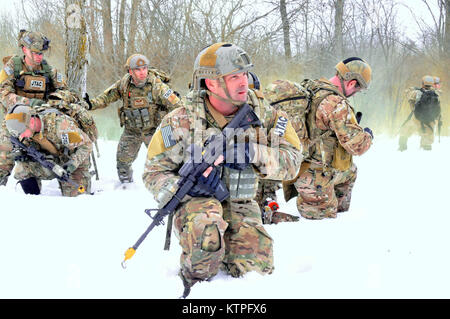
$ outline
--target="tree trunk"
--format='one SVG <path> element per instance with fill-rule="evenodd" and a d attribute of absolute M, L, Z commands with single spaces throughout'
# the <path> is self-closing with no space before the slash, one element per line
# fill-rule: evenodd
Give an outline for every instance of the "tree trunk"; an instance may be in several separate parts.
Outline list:
<path fill-rule="evenodd" d="M 445 18 L 444 37 L 444 49 L 446 53 L 448 58 L 450 58 L 450 0 L 442 0 L 444 1 L 445 11 Z"/>
<path fill-rule="evenodd" d="M 336 54 L 340 59 L 344 58 L 343 45 L 343 18 L 344 0 L 335 0 L 335 28 L 334 33 Z"/>
<path fill-rule="evenodd" d="M 128 38 L 127 53 L 127 57 L 135 53 L 136 48 L 135 47 L 136 30 L 137 26 L 137 13 L 138 9 L 140 6 L 140 0 L 132 0 L 130 15 L 129 29 Z"/>
<path fill-rule="evenodd" d="M 118 53 L 117 51 L 118 60 L 117 67 L 122 66 L 124 62 L 125 58 L 125 29 L 124 31 L 125 23 L 125 16 L 126 4 L 126 0 L 121 0 L 120 5 L 119 15 L 118 36 Z"/>
<path fill-rule="evenodd" d="M 87 69 L 89 45 L 85 19 L 84 20 L 85 8 L 85 0 L 65 0 L 65 16 L 66 38 L 65 61 L 65 70 L 68 87 L 76 92 L 81 96 L 86 92 Z"/>
<path fill-rule="evenodd" d="M 291 51 L 290 38 L 290 29 L 289 20 L 287 15 L 286 0 L 280 0 L 280 12 L 282 24 L 283 32 L 283 37 L 285 53 L 285 58 L 290 59 L 292 55 Z"/>
<path fill-rule="evenodd" d="M 103 33 L 103 44 L 105 67 L 105 72 L 107 77 L 111 77 L 113 74 L 112 70 L 114 70 L 114 59 L 115 55 L 114 55 L 112 23 L 111 10 L 111 0 L 102 0 L 102 11 Z"/>

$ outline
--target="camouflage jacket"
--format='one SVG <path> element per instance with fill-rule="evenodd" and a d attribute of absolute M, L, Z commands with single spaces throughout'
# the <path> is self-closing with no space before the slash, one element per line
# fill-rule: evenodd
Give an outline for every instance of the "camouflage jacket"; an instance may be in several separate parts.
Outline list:
<path fill-rule="evenodd" d="M 207 99 L 199 96 L 197 92 L 191 92 L 184 98 L 185 107 L 177 108 L 164 117 L 150 143 L 144 170 L 143 179 L 144 183 L 161 207 L 171 198 L 178 188 L 177 183 L 179 179 L 178 171 L 184 162 L 189 159 L 187 148 L 193 143 L 202 147 L 205 141 L 212 135 L 220 134 L 221 128 L 225 124 L 220 125 L 210 111 L 211 107 Z M 250 140 L 257 141 L 256 154 L 251 166 L 258 177 L 277 180 L 290 179 L 296 175 L 301 162 L 300 142 L 285 112 L 274 110 L 260 95 L 249 89 L 248 103 L 254 110 L 263 124 L 263 128 L 251 128 L 246 131 Z M 245 138 L 246 133 L 236 139 Z M 232 117 L 225 117 L 228 122 Z M 222 174 L 228 187 L 228 183 Z"/>
<path fill-rule="evenodd" d="M 330 167 L 340 170 L 345 170 L 349 168 L 352 162 L 352 155 L 361 155 L 369 149 L 372 143 L 372 137 L 360 127 L 356 120 L 354 112 L 347 99 L 339 92 L 337 87 L 325 79 L 311 81 L 310 85 L 315 87 L 314 94 L 311 101 L 311 107 L 306 120 L 311 143 L 308 157 L 304 160 L 317 166 Z"/>
<path fill-rule="evenodd" d="M 42 124 L 41 132 L 35 135 L 33 138 L 25 139 L 25 144 L 31 144 L 44 153 L 52 155 L 56 162 L 61 165 L 71 160 L 75 168 L 88 159 L 93 148 L 92 143 L 87 134 L 82 131 L 77 125 L 74 119 L 54 109 L 49 109 L 38 114 Z"/>
<path fill-rule="evenodd" d="M 19 56 L 12 56 L 6 63 L 0 73 L 0 98 L 3 110 L 6 114 L 6 110 L 17 103 L 22 103 L 29 106 L 31 98 L 37 98 L 46 101 L 49 94 L 58 90 L 67 88 L 62 73 L 53 68 L 44 60 L 36 71 L 31 69 L 24 63 L 24 57 L 20 57 L 21 66 L 15 64 L 15 60 L 19 62 Z M 18 80 L 23 80 L 24 83 L 28 83 L 29 87 L 28 89 L 23 89 L 18 86 Z M 32 79 L 36 80 L 37 85 L 33 85 Z M 20 75 L 16 78 L 16 73 L 20 70 Z M 28 76 L 30 80 L 26 81 Z"/>
<path fill-rule="evenodd" d="M 181 106 L 181 101 L 173 90 L 166 84 L 162 80 L 155 72 L 149 70 L 146 84 L 142 87 L 135 86 L 130 75 L 126 74 L 123 78 L 115 83 L 94 99 L 91 100 L 92 110 L 104 108 L 110 104 L 121 99 L 123 104 L 118 110 L 121 126 L 125 125 L 128 126 L 132 125 L 131 113 L 125 113 L 125 111 L 133 111 L 133 109 L 148 109 L 149 123 L 144 128 L 155 128 L 166 114 L 175 108 Z"/>

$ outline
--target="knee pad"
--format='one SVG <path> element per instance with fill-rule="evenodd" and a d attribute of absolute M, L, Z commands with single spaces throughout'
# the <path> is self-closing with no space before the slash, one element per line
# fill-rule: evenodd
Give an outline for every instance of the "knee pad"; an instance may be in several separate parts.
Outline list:
<path fill-rule="evenodd" d="M 219 231 L 217 225 L 213 224 L 212 224 L 205 226 L 202 236 L 201 245 L 201 249 L 205 251 L 212 252 L 218 251 L 221 247 L 221 239 Z"/>
<path fill-rule="evenodd" d="M 23 180 L 19 181 L 23 190 L 25 194 L 29 194 L 38 195 L 40 194 L 40 189 L 37 181 L 35 177 L 30 177 L 30 178 Z"/>

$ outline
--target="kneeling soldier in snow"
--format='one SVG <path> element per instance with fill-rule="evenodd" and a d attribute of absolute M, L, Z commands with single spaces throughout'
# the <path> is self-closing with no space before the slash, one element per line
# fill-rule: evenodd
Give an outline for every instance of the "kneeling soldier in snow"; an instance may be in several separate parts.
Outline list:
<path fill-rule="evenodd" d="M 92 150 L 92 143 L 89 137 L 77 125 L 75 120 L 55 109 L 45 109 L 39 111 L 23 104 L 15 104 L 8 112 L 5 117 L 7 128 L 12 137 L 13 144 L 22 144 L 15 159 L 19 162 L 15 170 L 15 177 L 21 185 L 23 190 L 26 194 L 40 194 L 41 188 L 41 180 L 58 179 L 61 191 L 63 196 L 76 196 L 85 191 L 90 192 L 91 176 L 89 172 L 90 161 L 89 156 Z M 45 159 L 38 162 L 35 155 L 45 157 Z M 2 163 L 0 158 L 0 166 L 11 163 Z M 28 148 L 25 152 L 23 148 Z"/>

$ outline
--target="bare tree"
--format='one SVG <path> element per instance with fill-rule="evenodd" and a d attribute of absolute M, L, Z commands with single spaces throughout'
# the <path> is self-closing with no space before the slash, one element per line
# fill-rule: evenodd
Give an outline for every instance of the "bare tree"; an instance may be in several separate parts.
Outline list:
<path fill-rule="evenodd" d="M 334 32 L 334 39 L 335 43 L 336 51 L 338 58 L 343 58 L 344 54 L 343 35 L 343 29 L 344 7 L 344 0 L 334 0 L 335 17 Z"/>
<path fill-rule="evenodd" d="M 283 38 L 285 53 L 285 58 L 290 59 L 292 55 L 291 51 L 290 36 L 290 27 L 287 13 L 286 4 L 286 0 L 280 0 L 279 6 L 280 8 L 280 12 L 283 29 Z"/>
<path fill-rule="evenodd" d="M 65 0 L 66 9 L 65 20 L 66 33 L 65 68 L 67 79 L 67 83 L 70 88 L 82 96 L 86 91 L 87 71 L 89 44 L 85 20 L 84 16 L 85 10 L 85 0 Z"/>

